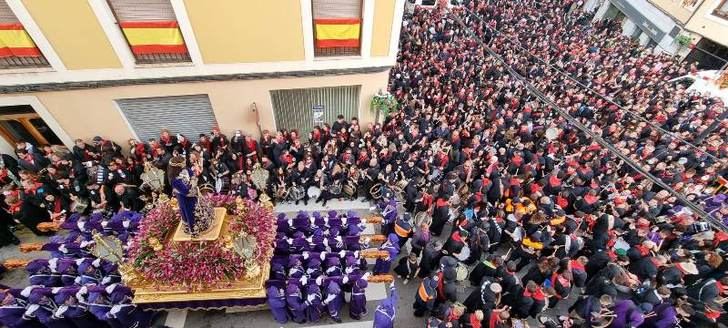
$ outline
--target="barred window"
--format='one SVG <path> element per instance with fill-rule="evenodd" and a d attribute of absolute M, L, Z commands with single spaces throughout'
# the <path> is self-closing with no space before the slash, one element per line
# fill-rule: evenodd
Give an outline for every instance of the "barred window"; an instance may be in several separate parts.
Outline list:
<path fill-rule="evenodd" d="M 314 48 L 315 57 L 344 56 L 356 56 L 360 55 L 361 42 L 362 10 L 362 0 L 313 0 L 312 4 L 313 12 Z"/>
<path fill-rule="evenodd" d="M 21 23 L 4 0 L 0 0 L 0 69 L 34 68 L 39 67 L 48 67 L 50 66 L 46 59 L 38 48 Z"/>
<path fill-rule="evenodd" d="M 181 32 L 172 6 L 169 0 L 107 0 L 138 64 L 172 63 L 187 62 L 191 61 L 188 51 Z"/>

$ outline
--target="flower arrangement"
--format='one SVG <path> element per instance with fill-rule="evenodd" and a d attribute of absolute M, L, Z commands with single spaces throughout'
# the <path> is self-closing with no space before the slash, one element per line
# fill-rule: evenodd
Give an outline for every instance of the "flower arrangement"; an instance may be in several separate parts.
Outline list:
<path fill-rule="evenodd" d="M 246 235 L 254 236 L 256 241 L 255 250 L 251 259 L 244 259 L 232 248 L 224 238 L 212 241 L 165 243 L 166 238 L 177 226 L 180 216 L 173 201 L 161 202 L 147 214 L 142 222 L 137 236 L 131 241 L 127 251 L 128 261 L 141 278 L 156 285 L 160 288 L 167 286 L 184 286 L 190 290 L 202 290 L 229 286 L 234 281 L 249 276 L 270 260 L 276 227 L 274 214 L 269 210 L 252 201 L 239 199 L 232 196 L 215 195 L 209 198 L 214 207 L 226 207 L 230 220 L 228 228 L 231 239 Z"/>

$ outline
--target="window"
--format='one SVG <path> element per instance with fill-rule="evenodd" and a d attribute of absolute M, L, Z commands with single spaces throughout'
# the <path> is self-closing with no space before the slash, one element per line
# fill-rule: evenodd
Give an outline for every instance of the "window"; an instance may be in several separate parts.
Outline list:
<path fill-rule="evenodd" d="M 169 0 L 107 0 L 138 64 L 178 63 L 191 61 L 173 9 Z"/>
<path fill-rule="evenodd" d="M 360 56 L 362 0 L 313 0 L 314 50 L 315 57 L 340 56 Z"/>
<path fill-rule="evenodd" d="M 0 69 L 30 68 L 39 67 L 48 67 L 49 64 L 17 18 L 4 0 L 0 0 Z"/>
<path fill-rule="evenodd" d="M 728 19 L 728 0 L 723 0 L 717 8 L 713 11 L 713 15 L 726 19 Z"/>

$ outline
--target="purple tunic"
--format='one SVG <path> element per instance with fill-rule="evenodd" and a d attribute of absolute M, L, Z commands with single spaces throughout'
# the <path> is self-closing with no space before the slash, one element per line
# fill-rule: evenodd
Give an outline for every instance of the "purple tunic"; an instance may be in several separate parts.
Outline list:
<path fill-rule="evenodd" d="M 398 294 L 395 288 L 392 286 L 389 297 L 381 301 L 377 307 L 374 316 L 374 321 L 373 328 L 393 328 L 396 314 L 396 303 L 398 298 Z"/>
<path fill-rule="evenodd" d="M 286 302 L 283 290 L 280 290 L 274 286 L 272 286 L 267 288 L 267 298 L 268 304 L 270 308 L 274 318 L 279 324 L 283 324 L 287 323 L 288 319 L 286 308 Z"/>
<path fill-rule="evenodd" d="M 352 287 L 352 291 L 350 303 L 350 317 L 353 319 L 359 320 L 367 314 L 366 305 L 366 300 L 365 289 L 368 285 L 368 282 L 364 279 L 360 278 L 353 283 Z"/>
<path fill-rule="evenodd" d="M 615 312 L 616 316 L 610 327 L 613 328 L 626 328 L 637 327 L 641 325 L 644 320 L 644 316 L 642 314 L 636 306 L 631 300 L 623 300 L 617 302 L 612 310 Z"/>

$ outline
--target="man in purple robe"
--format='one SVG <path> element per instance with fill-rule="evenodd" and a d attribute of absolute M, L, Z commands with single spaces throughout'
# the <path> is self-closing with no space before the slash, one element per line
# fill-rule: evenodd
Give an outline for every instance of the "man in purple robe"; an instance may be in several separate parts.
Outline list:
<path fill-rule="evenodd" d="M 323 311 L 322 300 L 321 285 L 323 281 L 323 276 L 321 276 L 313 282 L 309 281 L 306 287 L 306 317 L 309 322 L 318 322 L 320 319 Z"/>
<path fill-rule="evenodd" d="M 679 320 L 677 316 L 677 312 L 674 306 L 671 301 L 667 300 L 655 306 L 652 312 L 655 314 L 644 319 L 644 321 L 641 327 L 646 328 L 668 328 L 675 327 Z"/>
<path fill-rule="evenodd" d="M 58 318 L 54 315 L 58 308 L 58 305 L 54 302 L 51 288 L 36 287 L 31 289 L 28 298 L 29 305 L 26 309 L 24 316 L 31 318 L 35 318 L 46 327 L 51 328 L 75 328 L 74 324 L 69 320 L 65 318 Z"/>
<path fill-rule="evenodd" d="M 393 259 L 396 258 L 400 250 L 399 246 L 398 237 L 395 233 L 390 233 L 388 236 L 388 240 L 379 247 L 379 251 L 387 251 L 389 255 L 385 258 L 378 258 L 375 263 L 375 266 L 373 270 L 373 274 L 385 274 L 389 273 L 391 264 Z"/>
<path fill-rule="evenodd" d="M 297 281 L 289 281 L 287 286 L 286 293 L 286 301 L 288 308 L 290 312 L 292 321 L 299 323 L 304 323 L 306 320 L 306 305 L 302 294 Z"/>
<path fill-rule="evenodd" d="M 0 325 L 6 326 L 10 328 L 40 328 L 44 326 L 33 318 L 24 316 L 25 311 L 26 313 L 27 300 L 20 295 L 21 290 L 17 289 L 12 289 L 0 292 Z"/>
<path fill-rule="evenodd" d="M 362 276 L 354 281 L 352 285 L 352 288 L 350 304 L 350 316 L 352 319 L 359 320 L 367 314 L 366 305 L 366 300 L 365 289 L 368 285 L 367 278 L 371 274 L 367 273 Z"/>
<path fill-rule="evenodd" d="M 644 316 L 638 307 L 634 303 L 633 301 L 626 299 L 628 300 L 617 301 L 612 308 L 616 316 L 614 320 L 610 326 L 612 328 L 626 328 L 639 327 L 644 320 Z"/>
<path fill-rule="evenodd" d="M 267 288 L 267 301 L 272 313 L 275 320 L 280 324 L 286 324 L 288 321 L 288 316 L 286 308 L 286 299 L 284 290 L 272 285 Z"/>
<path fill-rule="evenodd" d="M 57 318 L 70 320 L 77 328 L 94 328 L 103 326 L 103 323 L 99 321 L 88 312 L 86 308 L 79 304 L 75 296 L 81 288 L 78 287 L 65 287 L 58 290 L 54 290 L 54 300 L 58 307 L 53 315 Z"/>
<path fill-rule="evenodd" d="M 108 316 L 117 320 L 121 327 L 127 328 L 146 327 L 150 326 L 154 312 L 146 312 L 131 303 L 132 297 L 132 292 L 130 288 L 117 284 L 112 284 L 105 288 L 106 292 L 109 296 L 109 300 L 113 305 L 109 311 Z"/>
<path fill-rule="evenodd" d="M 336 323 L 341 323 L 340 312 L 342 307 L 344 303 L 343 292 L 339 283 L 336 279 L 330 279 L 326 288 L 325 293 L 326 297 L 322 304 L 326 306 L 330 316 Z"/>
<path fill-rule="evenodd" d="M 373 328 L 393 328 L 396 314 L 397 303 L 398 297 L 398 293 L 393 283 L 390 288 L 390 293 L 388 297 L 380 302 L 377 307 L 374 316 L 374 321 Z"/>

